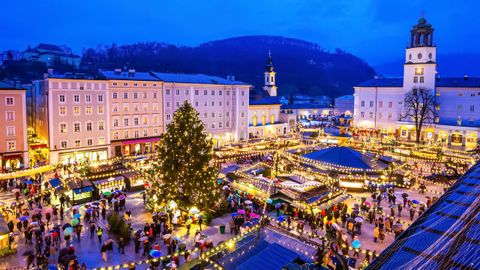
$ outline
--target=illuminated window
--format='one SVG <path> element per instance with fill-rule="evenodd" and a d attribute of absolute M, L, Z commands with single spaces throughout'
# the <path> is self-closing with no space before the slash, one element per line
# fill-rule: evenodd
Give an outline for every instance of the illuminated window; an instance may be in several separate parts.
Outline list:
<path fill-rule="evenodd" d="M 66 114 L 66 107 L 62 106 L 60 107 L 59 108 L 59 113 L 61 116 L 65 116 Z"/>
<path fill-rule="evenodd" d="M 80 107 L 76 106 L 73 108 L 74 114 L 75 115 L 79 115 L 80 113 Z"/>
<path fill-rule="evenodd" d="M 266 125 L 266 122 L 267 120 L 265 115 L 263 115 L 262 118 L 262 125 Z"/>
<path fill-rule="evenodd" d="M 253 118 L 253 126 L 257 126 L 257 122 L 258 120 L 257 115 L 254 115 Z"/>
<path fill-rule="evenodd" d="M 91 115 L 93 110 L 92 111 L 92 107 L 91 106 L 87 106 L 85 109 L 85 114 L 87 115 Z"/>
<path fill-rule="evenodd" d="M 16 150 L 16 142 L 14 141 L 8 141 L 7 144 L 7 149 L 8 151 L 12 151 Z"/>
<path fill-rule="evenodd" d="M 81 145 L 81 144 L 80 140 L 75 140 L 74 143 L 75 148 L 76 147 L 80 147 Z"/>
<path fill-rule="evenodd" d="M 419 67 L 415 69 L 415 75 L 424 75 L 424 68 Z"/>
<path fill-rule="evenodd" d="M 275 122 L 275 116 L 272 114 L 270 118 L 270 124 L 274 124 Z"/>

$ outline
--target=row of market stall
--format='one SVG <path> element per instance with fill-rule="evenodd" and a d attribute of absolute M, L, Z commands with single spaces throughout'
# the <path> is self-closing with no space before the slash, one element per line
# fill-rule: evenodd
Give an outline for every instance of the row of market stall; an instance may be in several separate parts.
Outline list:
<path fill-rule="evenodd" d="M 66 184 L 70 190 L 63 193 L 68 196 L 72 204 L 80 204 L 99 199 L 103 195 L 107 195 L 116 190 L 131 191 L 138 191 L 143 190 L 149 187 L 149 183 L 145 181 L 143 176 L 140 173 L 136 172 L 117 170 L 115 175 L 107 178 L 91 180 L 74 179 L 68 180 Z"/>

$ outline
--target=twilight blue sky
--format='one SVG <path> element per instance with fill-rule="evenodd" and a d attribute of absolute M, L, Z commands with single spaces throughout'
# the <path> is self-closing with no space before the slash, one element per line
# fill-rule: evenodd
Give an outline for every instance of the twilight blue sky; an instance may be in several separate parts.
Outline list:
<path fill-rule="evenodd" d="M 82 48 L 111 43 L 123 44 L 141 41 L 161 41 L 175 44 L 195 45 L 212 40 L 244 35 L 280 35 L 312 41 L 327 49 L 341 48 L 366 60 L 374 66 L 403 57 L 404 49 L 408 41 L 410 28 L 418 19 L 423 9 L 427 19 L 436 29 L 434 38 L 439 48 L 439 54 L 479 53 L 480 43 L 480 0 L 454 1 L 448 0 L 285 0 L 106 0 L 5 0 L 1 3 L 0 27 L 1 31 L 0 50 L 9 49 L 25 49 L 29 44 L 34 45 L 40 42 L 59 44 L 67 44 L 80 54 Z"/>

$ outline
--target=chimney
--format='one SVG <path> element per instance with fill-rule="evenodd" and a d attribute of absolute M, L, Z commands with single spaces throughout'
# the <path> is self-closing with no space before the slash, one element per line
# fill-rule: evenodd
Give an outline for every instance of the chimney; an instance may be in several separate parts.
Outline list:
<path fill-rule="evenodd" d="M 235 81 L 235 76 L 234 75 L 230 75 L 230 79 L 231 81 Z"/>
<path fill-rule="evenodd" d="M 48 68 L 47 72 L 48 74 L 49 75 L 53 75 L 53 68 Z"/>
<path fill-rule="evenodd" d="M 129 77 L 130 76 L 134 76 L 135 74 L 135 69 L 129 69 L 128 72 Z"/>
<path fill-rule="evenodd" d="M 464 76 L 464 80 L 468 80 L 468 75 L 466 73 Z"/>
<path fill-rule="evenodd" d="M 118 68 L 114 70 L 114 73 L 118 75 L 122 73 L 121 72 L 122 70 Z"/>
<path fill-rule="evenodd" d="M 16 90 L 17 89 L 21 89 L 22 87 L 21 88 L 21 84 L 20 80 L 16 80 L 15 83 Z"/>

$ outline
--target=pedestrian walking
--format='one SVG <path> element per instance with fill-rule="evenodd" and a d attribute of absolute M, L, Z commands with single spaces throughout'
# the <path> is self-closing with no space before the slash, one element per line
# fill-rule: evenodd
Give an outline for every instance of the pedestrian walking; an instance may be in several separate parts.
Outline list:
<path fill-rule="evenodd" d="M 101 243 L 102 239 L 103 231 L 101 227 L 98 227 L 97 230 L 96 230 L 99 243 Z"/>
<path fill-rule="evenodd" d="M 95 223 L 91 222 L 90 225 L 90 239 L 93 239 L 95 234 L 96 227 Z"/>

